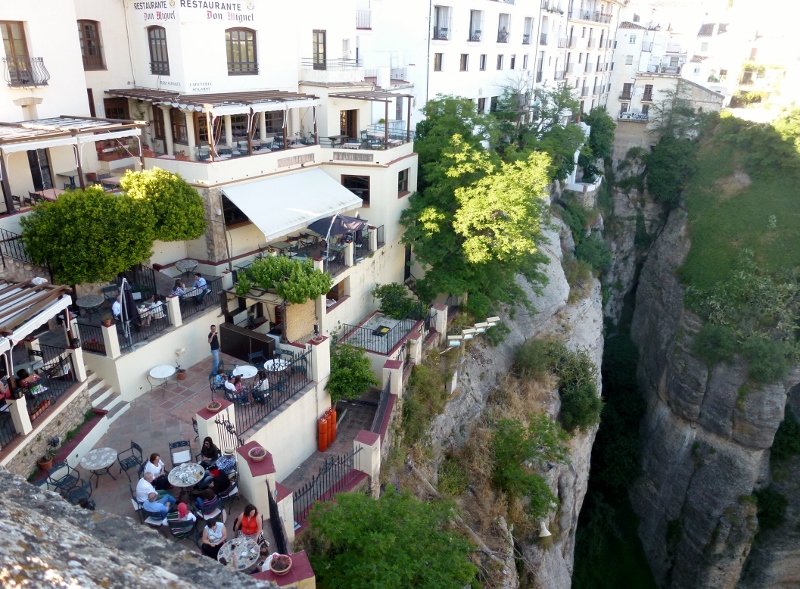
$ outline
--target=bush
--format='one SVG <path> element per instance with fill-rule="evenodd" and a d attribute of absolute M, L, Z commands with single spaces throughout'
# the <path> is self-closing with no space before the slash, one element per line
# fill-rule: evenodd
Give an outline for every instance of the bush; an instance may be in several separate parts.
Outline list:
<path fill-rule="evenodd" d="M 570 291 L 568 301 L 570 304 L 588 296 L 590 294 L 592 285 L 592 268 L 587 262 L 580 260 L 569 254 L 565 254 L 562 263 L 562 267 L 565 273 L 566 279 L 570 287 Z"/>
<path fill-rule="evenodd" d="M 332 403 L 336 403 L 342 399 L 357 399 L 367 392 L 373 386 L 379 386 L 379 382 L 372 372 L 370 360 L 366 356 L 364 351 L 348 345 L 340 344 L 332 348 L 330 360 L 331 364 L 331 374 L 326 387 L 331 396 Z"/>
<path fill-rule="evenodd" d="M 403 319 L 405 318 L 420 308 L 420 303 L 414 300 L 409 296 L 407 286 L 397 283 L 391 283 L 378 286 L 372 292 L 373 297 L 378 298 L 381 302 L 380 310 L 384 314 L 396 319 Z"/>
<path fill-rule="evenodd" d="M 515 349 L 513 367 L 514 371 L 520 376 L 529 379 L 534 379 L 538 380 L 544 377 L 550 367 L 550 359 L 547 346 L 553 345 L 548 340 L 528 339 L 521 344 Z"/>
<path fill-rule="evenodd" d="M 404 434 L 404 442 L 408 447 L 424 440 L 431 419 L 443 411 L 448 396 L 445 387 L 446 376 L 440 366 L 440 358 L 438 354 L 431 353 L 423 364 L 414 367 L 408 381 L 408 385 L 404 401 L 402 426 Z"/>
<path fill-rule="evenodd" d="M 756 336 L 747 339 L 742 346 L 742 352 L 749 361 L 748 370 L 748 376 L 756 382 L 761 383 L 773 382 L 784 377 L 790 366 L 789 355 L 791 351 L 790 345 L 783 341 L 766 339 Z"/>
<path fill-rule="evenodd" d="M 590 265 L 593 271 L 599 274 L 605 271 L 612 262 L 612 257 L 604 241 L 600 237 L 593 236 L 582 241 L 576 246 L 575 253 L 575 257 L 579 260 L 583 261 Z"/>
<path fill-rule="evenodd" d="M 674 208 L 679 202 L 682 190 L 685 184 L 695 171 L 696 145 L 687 140 L 675 138 L 671 135 L 663 135 L 650 154 L 645 157 L 647 168 L 646 184 L 649 192 L 656 200 L 665 204 L 670 208 Z"/>
<path fill-rule="evenodd" d="M 771 450 L 771 459 L 778 461 L 783 461 L 793 456 L 800 454 L 800 425 L 794 415 L 790 407 L 786 406 L 784 419 L 777 429 Z"/>
<path fill-rule="evenodd" d="M 736 335 L 730 327 L 723 325 L 717 325 L 710 323 L 705 323 L 701 329 L 695 337 L 692 350 L 694 354 L 700 358 L 710 367 L 722 362 L 731 360 L 737 349 Z"/>
<path fill-rule="evenodd" d="M 458 496 L 462 494 L 466 491 L 468 483 L 467 473 L 462 465 L 454 458 L 447 456 L 439 468 L 438 475 L 438 490 L 443 493 L 450 496 Z"/>
<path fill-rule="evenodd" d="M 755 492 L 758 504 L 758 511 L 757 513 L 760 532 L 777 528 L 785 521 L 788 502 L 785 496 L 771 487 Z"/>

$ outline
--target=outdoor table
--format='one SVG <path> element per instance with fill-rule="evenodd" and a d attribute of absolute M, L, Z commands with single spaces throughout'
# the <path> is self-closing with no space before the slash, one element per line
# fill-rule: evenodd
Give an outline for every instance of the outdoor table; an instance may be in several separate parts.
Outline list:
<path fill-rule="evenodd" d="M 117 480 L 110 472 L 110 467 L 117 461 L 117 452 L 114 448 L 105 447 L 101 448 L 96 448 L 88 452 L 81 460 L 80 465 L 85 469 L 91 472 L 89 483 L 92 475 L 96 477 L 96 489 L 99 483 L 99 475 L 105 473 Z"/>
<path fill-rule="evenodd" d="M 349 135 L 340 134 L 338 135 L 328 136 L 328 139 L 332 141 L 335 144 L 338 140 L 338 142 L 343 143 L 345 139 L 349 138 Z"/>
<path fill-rule="evenodd" d="M 256 565 L 260 557 L 260 549 L 255 539 L 246 537 L 238 537 L 227 541 L 223 544 L 218 553 L 218 560 L 224 560 L 228 565 L 232 565 L 234 554 L 236 558 L 236 571 L 246 571 Z"/>
<path fill-rule="evenodd" d="M 244 365 L 238 367 L 232 371 L 232 376 L 240 376 L 244 379 L 247 379 L 255 377 L 259 370 L 254 366 L 250 365 Z"/>
<path fill-rule="evenodd" d="M 103 303 L 105 299 L 103 295 L 86 295 L 78 298 L 76 301 L 76 305 L 81 309 L 86 309 L 86 315 L 91 315 L 92 312 L 96 313 L 98 309 Z"/>
<path fill-rule="evenodd" d="M 74 180 L 80 176 L 77 170 L 73 170 L 71 171 L 59 172 L 55 175 L 65 178 L 69 178 L 69 184 L 70 188 L 76 188 L 76 180 Z"/>
<path fill-rule="evenodd" d="M 176 262 L 175 265 L 178 270 L 183 274 L 189 274 L 195 270 L 199 263 L 197 260 L 191 259 L 184 259 Z"/>
<path fill-rule="evenodd" d="M 45 189 L 38 191 L 33 192 L 39 195 L 44 199 L 52 202 L 56 201 L 58 196 L 65 193 L 66 191 L 61 189 L 53 188 Z"/>
<path fill-rule="evenodd" d="M 290 363 L 286 360 L 282 359 L 273 359 L 265 362 L 264 366 L 267 371 L 273 372 L 277 372 L 285 370 L 289 367 Z"/>
<path fill-rule="evenodd" d="M 121 176 L 111 176 L 109 177 L 100 179 L 100 182 L 103 187 L 108 187 L 112 189 L 120 187 Z"/>
<path fill-rule="evenodd" d="M 168 475 L 168 479 L 169 483 L 176 487 L 183 488 L 192 487 L 200 482 L 205 477 L 205 470 L 201 465 L 193 462 L 188 462 L 177 466 L 170 471 Z"/>
<path fill-rule="evenodd" d="M 171 376 L 175 374 L 176 368 L 171 365 L 160 365 L 151 369 L 149 373 L 149 377 L 157 380 L 161 380 L 160 386 L 164 387 Z M 151 393 L 155 386 L 151 381 Z M 163 392 L 165 392 L 164 388 Z"/>

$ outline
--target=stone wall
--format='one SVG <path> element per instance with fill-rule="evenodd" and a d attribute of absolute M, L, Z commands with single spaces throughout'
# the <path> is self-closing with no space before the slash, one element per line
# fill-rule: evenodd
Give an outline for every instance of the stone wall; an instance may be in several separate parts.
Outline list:
<path fill-rule="evenodd" d="M 221 193 L 219 189 L 199 189 L 198 192 L 203 196 L 207 223 L 206 233 L 205 233 L 207 252 L 207 260 L 216 263 L 226 260 L 228 257 L 225 234 L 222 215 L 217 215 L 216 211 L 222 207 Z"/>
<path fill-rule="evenodd" d="M 316 300 L 309 300 L 304 303 L 287 305 L 285 316 L 285 331 L 286 339 L 291 342 L 296 341 L 313 332 L 313 326 L 317 321 L 315 307 Z"/>
<path fill-rule="evenodd" d="M 35 277 L 40 277 L 50 281 L 50 272 L 45 268 L 27 263 L 7 256 L 3 256 L 3 265 L 0 269 L 0 276 L 7 280 L 17 282 L 23 282 L 31 279 Z"/>
<path fill-rule="evenodd" d="M 59 437 L 62 443 L 67 432 L 73 429 L 83 422 L 85 414 L 91 407 L 91 402 L 89 396 L 88 387 L 85 382 L 81 391 L 76 394 L 74 398 L 56 408 L 61 411 L 43 427 L 37 429 L 37 425 L 50 417 L 47 411 L 32 423 L 34 430 L 26 436 L 28 441 L 20 448 L 18 453 L 9 463 L 7 467 L 10 472 L 26 478 L 38 468 L 36 462 L 38 458 L 44 455 L 49 441 L 55 436 Z"/>

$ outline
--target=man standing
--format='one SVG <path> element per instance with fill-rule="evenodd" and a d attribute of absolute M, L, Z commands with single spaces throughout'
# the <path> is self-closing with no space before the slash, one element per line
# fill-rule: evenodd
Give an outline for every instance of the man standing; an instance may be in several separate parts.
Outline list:
<path fill-rule="evenodd" d="M 210 346 L 212 359 L 212 369 L 211 374 L 216 376 L 220 361 L 220 348 L 216 325 L 211 325 L 210 332 L 208 336 L 208 342 Z"/>
<path fill-rule="evenodd" d="M 197 304 L 201 304 L 207 291 L 207 282 L 200 273 L 195 273 L 195 279 L 193 285 L 197 292 L 195 297 L 195 301 Z"/>

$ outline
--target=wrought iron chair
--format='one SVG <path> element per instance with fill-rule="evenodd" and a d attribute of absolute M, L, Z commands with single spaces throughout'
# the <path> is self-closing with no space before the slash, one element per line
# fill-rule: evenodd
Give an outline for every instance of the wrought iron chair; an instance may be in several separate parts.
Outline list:
<path fill-rule="evenodd" d="M 182 539 L 188 539 L 193 541 L 199 548 L 199 534 L 196 525 L 196 520 L 188 521 L 181 521 L 177 512 L 170 512 L 167 516 L 168 528 L 176 542 Z"/>
<path fill-rule="evenodd" d="M 62 496 L 66 496 L 70 491 L 82 483 L 79 472 L 68 465 L 66 459 L 51 468 L 48 472 L 48 483 L 54 487 Z M 55 475 L 66 468 L 66 473 L 57 476 Z"/>
<path fill-rule="evenodd" d="M 217 495 L 213 499 L 204 501 L 200 509 L 195 508 L 195 514 L 198 519 L 202 519 L 204 521 L 208 521 L 222 514 L 222 520 L 225 524 L 226 516 L 222 501 Z"/>
<path fill-rule="evenodd" d="M 199 441 L 199 434 L 198 423 L 195 417 L 192 417 L 192 423 L 193 429 L 196 435 L 195 437 L 195 441 Z"/>
<path fill-rule="evenodd" d="M 173 468 L 181 464 L 187 463 L 192 461 L 191 448 L 189 440 L 183 440 L 169 443 L 169 447 Z"/>
<path fill-rule="evenodd" d="M 117 459 L 120 466 L 120 474 L 124 471 L 130 482 L 130 475 L 128 474 L 128 470 L 134 468 L 143 467 L 143 453 L 141 447 L 131 440 L 131 447 L 128 449 L 119 453 Z"/>
<path fill-rule="evenodd" d="M 226 491 L 218 495 L 222 503 L 224 509 L 225 500 L 228 499 L 228 515 L 231 511 L 232 501 L 240 498 L 238 487 L 236 483 L 232 481 L 230 486 L 227 491 Z"/>
<path fill-rule="evenodd" d="M 262 351 L 252 353 L 248 354 L 248 362 L 260 370 L 264 370 L 264 364 L 267 360 L 267 359 Z"/>
<path fill-rule="evenodd" d="M 89 499 L 92 494 L 92 487 L 90 481 L 84 482 L 80 480 L 80 484 L 64 494 L 64 498 L 73 505 L 78 505 L 82 499 Z"/>

